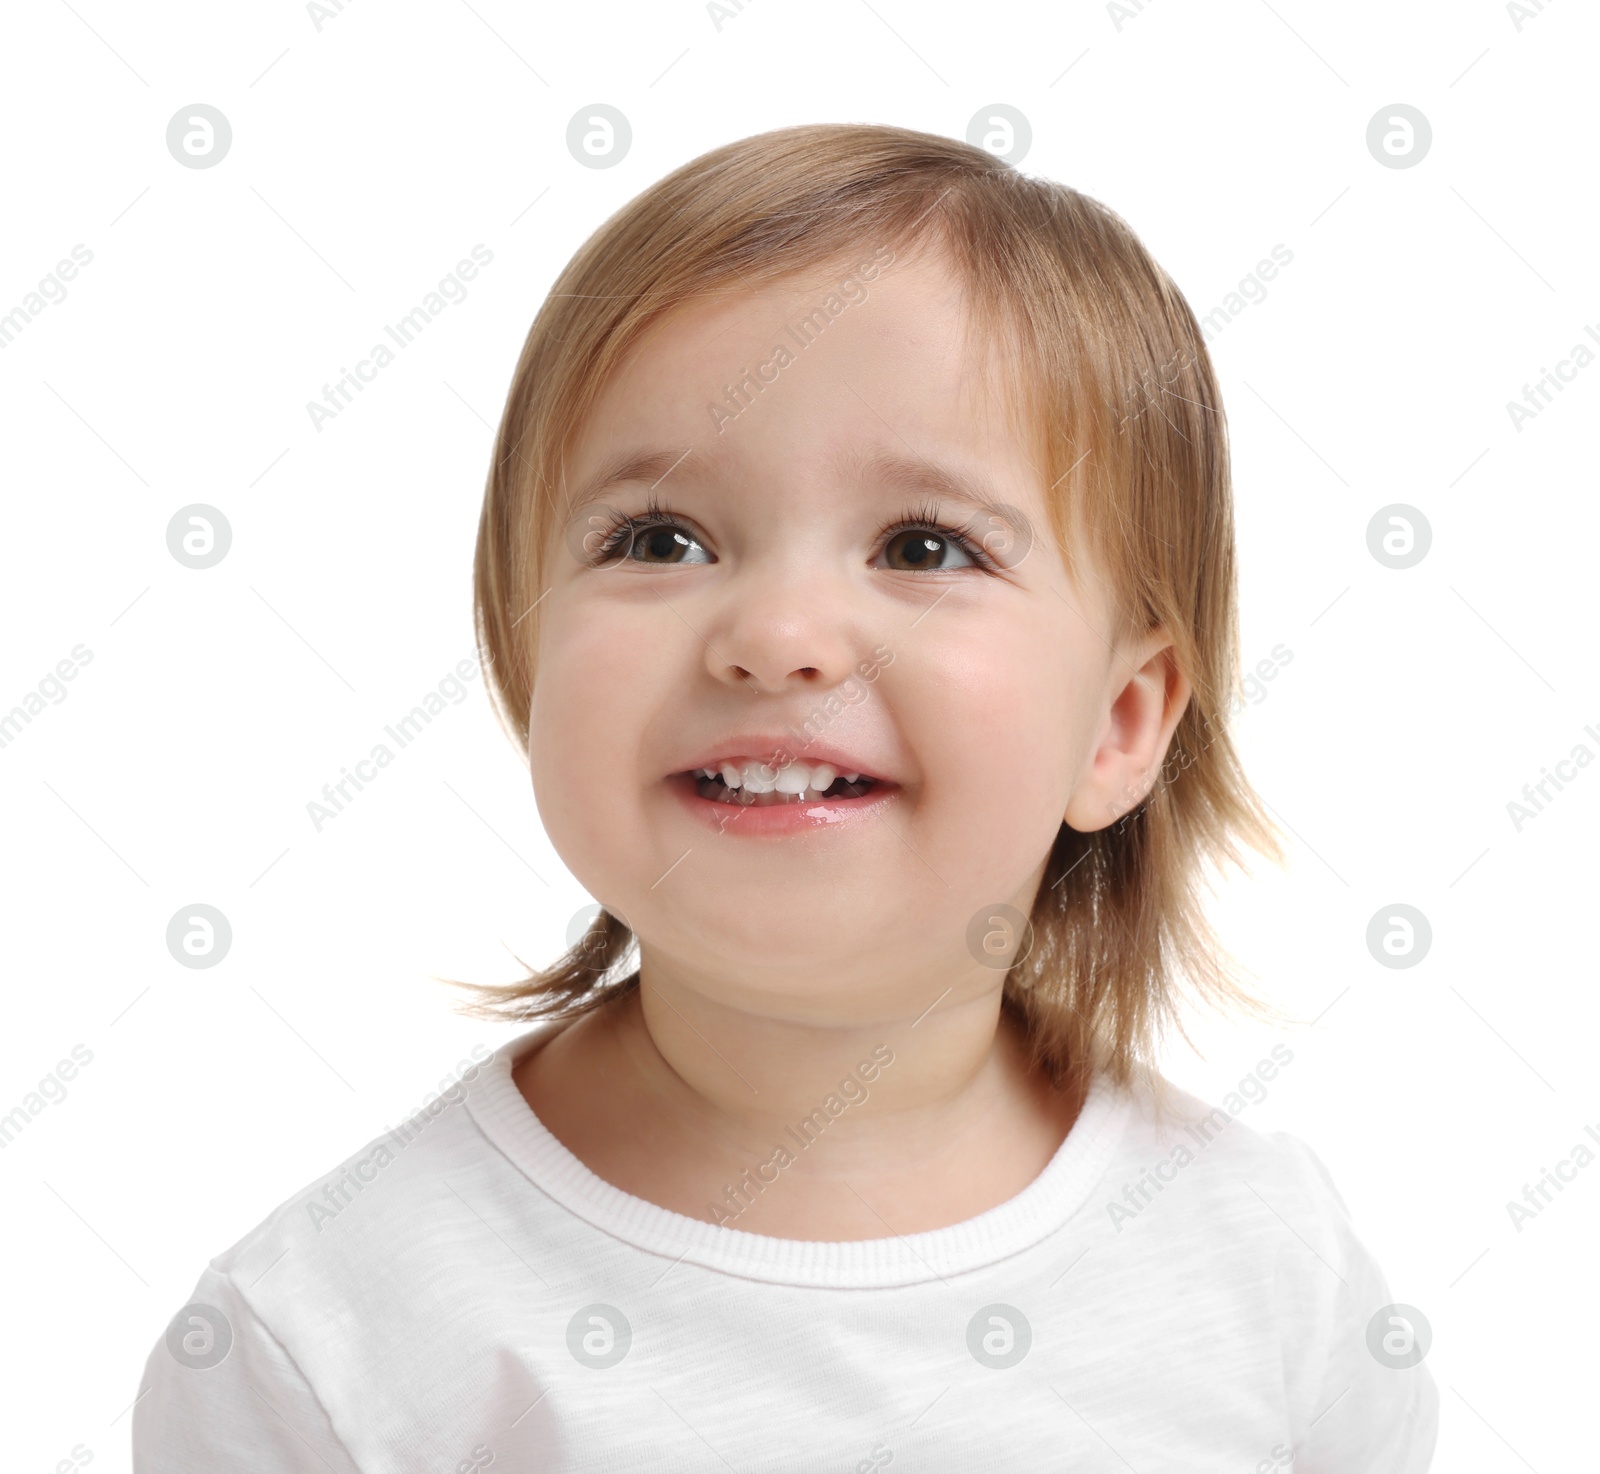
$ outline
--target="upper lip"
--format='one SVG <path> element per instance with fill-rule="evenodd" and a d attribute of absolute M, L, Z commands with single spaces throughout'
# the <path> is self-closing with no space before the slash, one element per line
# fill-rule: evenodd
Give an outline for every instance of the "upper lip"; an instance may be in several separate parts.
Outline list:
<path fill-rule="evenodd" d="M 881 782 L 891 781 L 874 760 L 819 742 L 797 742 L 793 736 L 763 733 L 729 738 L 703 750 L 700 756 L 675 768 L 673 772 L 692 772 L 700 768 L 718 769 L 726 760 L 754 759 L 768 764 L 781 755 L 783 762 L 798 759 L 813 764 L 826 763 L 835 767 L 841 774 L 852 773 Z"/>

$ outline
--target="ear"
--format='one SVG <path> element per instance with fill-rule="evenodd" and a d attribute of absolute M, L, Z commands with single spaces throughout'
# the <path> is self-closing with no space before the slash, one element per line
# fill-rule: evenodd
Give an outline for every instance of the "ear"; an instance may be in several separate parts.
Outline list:
<path fill-rule="evenodd" d="M 1174 731 L 1192 694 L 1192 684 L 1177 664 L 1171 639 L 1158 629 L 1115 651 L 1105 688 L 1107 703 L 1097 742 L 1063 813 L 1066 824 L 1083 833 L 1105 828 L 1139 805 L 1154 787 Z"/>

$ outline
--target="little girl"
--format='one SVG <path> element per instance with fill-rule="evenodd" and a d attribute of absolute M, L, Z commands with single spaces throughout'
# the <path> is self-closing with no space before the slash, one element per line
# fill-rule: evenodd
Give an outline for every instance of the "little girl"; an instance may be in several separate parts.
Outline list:
<path fill-rule="evenodd" d="M 568 264 L 530 330 L 500 427 L 477 543 L 475 606 L 484 661 L 553 845 L 602 908 L 579 947 L 523 984 L 476 990 L 469 1012 L 538 1024 L 453 1081 L 403 1128 L 364 1147 L 212 1261 L 148 1360 L 133 1420 L 135 1469 L 153 1474 L 445 1474 L 449 1471 L 1129 1471 L 1145 1474 L 1422 1474 L 1438 1418 L 1423 1318 L 1392 1297 L 1319 1159 L 1298 1139 L 1235 1120 L 1294 1056 L 1282 1043 L 1215 1109 L 1166 1084 L 1151 1064 L 1187 979 L 1215 1003 L 1249 1002 L 1218 962 L 1199 899 L 1206 864 L 1278 847 L 1222 723 L 1236 682 L 1235 574 L 1227 442 L 1217 382 L 1191 308 L 1119 216 L 961 142 L 887 126 L 806 126 L 750 137 L 685 164 L 608 219 Z"/>

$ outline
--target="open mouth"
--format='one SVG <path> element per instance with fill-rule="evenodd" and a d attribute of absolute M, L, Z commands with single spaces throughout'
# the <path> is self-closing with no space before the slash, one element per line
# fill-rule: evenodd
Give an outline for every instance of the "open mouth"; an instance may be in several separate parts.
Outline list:
<path fill-rule="evenodd" d="M 755 760 L 725 762 L 714 768 L 700 768 L 679 776 L 692 780 L 699 796 L 711 801 L 739 807 L 767 806 L 859 798 L 880 786 L 883 781 L 859 772 L 840 773 L 832 764 L 793 761 L 780 768 Z"/>

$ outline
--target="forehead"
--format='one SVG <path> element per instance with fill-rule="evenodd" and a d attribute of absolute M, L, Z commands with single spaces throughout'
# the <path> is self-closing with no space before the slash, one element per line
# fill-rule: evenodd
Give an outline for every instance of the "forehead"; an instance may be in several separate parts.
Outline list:
<path fill-rule="evenodd" d="M 1036 480 L 1043 460 L 994 334 L 973 316 L 967 295 L 952 265 L 937 251 L 878 253 L 865 249 L 802 274 L 681 304 L 644 333 L 599 395 L 566 462 L 569 512 L 620 479 L 677 480 L 719 472 L 796 492 L 819 472 L 834 481 L 874 476 L 938 490 L 930 466 L 967 481 L 1015 504 L 1025 485 Z"/>

